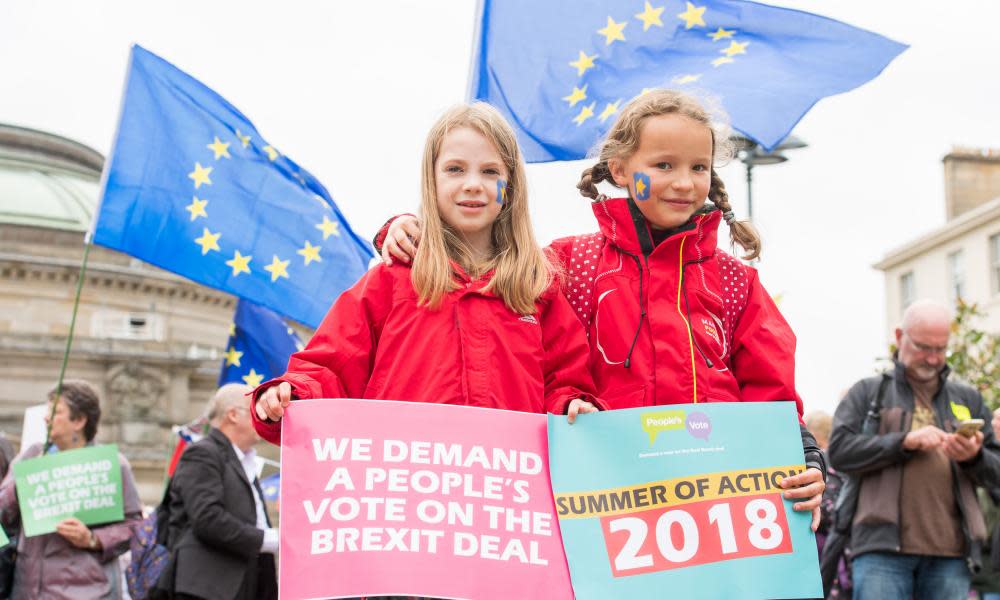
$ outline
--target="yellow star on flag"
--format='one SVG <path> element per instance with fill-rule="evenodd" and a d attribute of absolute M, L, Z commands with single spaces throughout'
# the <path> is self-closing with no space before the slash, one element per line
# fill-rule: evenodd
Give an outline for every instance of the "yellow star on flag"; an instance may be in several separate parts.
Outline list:
<path fill-rule="evenodd" d="M 627 21 L 619 23 L 616 22 L 608 15 L 606 27 L 597 31 L 601 35 L 605 36 L 606 45 L 611 45 L 615 40 L 625 41 L 623 30 L 627 24 Z"/>
<path fill-rule="evenodd" d="M 191 203 L 184 208 L 189 211 L 191 216 L 190 220 L 194 221 L 198 216 L 207 218 L 207 214 L 205 210 L 208 200 L 195 198 L 194 196 Z"/>
<path fill-rule="evenodd" d="M 648 30 L 652 25 L 663 26 L 660 16 L 665 9 L 665 7 L 653 8 L 650 3 L 646 0 L 644 12 L 636 14 L 635 17 L 643 21 L 643 31 Z"/>
<path fill-rule="evenodd" d="M 679 84 L 685 84 L 694 82 L 701 78 L 701 74 L 690 75 L 692 74 L 687 74 L 673 79 L 673 82 Z"/>
<path fill-rule="evenodd" d="M 322 223 L 315 225 L 316 228 L 323 232 L 323 240 L 325 240 L 332 235 L 340 237 L 339 227 L 339 223 L 334 221 L 330 221 L 328 217 L 324 214 Z"/>
<path fill-rule="evenodd" d="M 235 366 L 239 367 L 241 358 L 244 353 L 240 351 L 236 351 L 234 347 L 230 346 L 224 356 L 226 364 L 226 366 Z"/>
<path fill-rule="evenodd" d="M 288 260 L 283 261 L 279 260 L 277 256 L 273 254 L 273 259 L 271 264 L 263 268 L 271 274 L 271 280 L 273 284 L 279 277 L 289 278 L 287 271 L 288 266 L 290 261 Z"/>
<path fill-rule="evenodd" d="M 261 384 L 263 380 L 263 375 L 256 373 L 252 367 L 250 372 L 246 375 L 241 378 L 248 386 L 255 388 Z"/>
<path fill-rule="evenodd" d="M 588 106 L 583 107 L 580 112 L 573 120 L 578 126 L 582 125 L 586 120 L 594 115 L 594 109 L 596 105 L 596 102 L 593 102 Z"/>
<path fill-rule="evenodd" d="M 203 255 L 206 255 L 211 250 L 219 251 L 218 239 L 220 238 L 221 233 L 212 234 L 208 228 L 203 228 L 203 233 L 201 237 L 195 239 L 195 242 L 201 246 Z"/>
<path fill-rule="evenodd" d="M 213 151 L 215 160 L 218 160 L 220 157 L 231 158 L 228 149 L 231 143 L 224 143 L 216 136 L 213 143 L 206 146 Z"/>
<path fill-rule="evenodd" d="M 578 88 L 574 85 L 573 92 L 569 95 L 561 99 L 565 100 L 565 101 L 569 102 L 570 107 L 574 107 L 577 103 L 587 98 L 586 93 L 588 85 L 585 84 L 582 88 Z"/>
<path fill-rule="evenodd" d="M 733 63 L 735 59 L 728 57 L 720 57 L 710 62 L 714 67 L 718 67 L 724 64 Z"/>
<path fill-rule="evenodd" d="M 236 326 L 234 322 L 229 324 L 229 336 L 235 336 L 236 334 Z"/>
<path fill-rule="evenodd" d="M 569 65 L 577 69 L 578 76 L 582 76 L 587 70 L 595 66 L 594 62 L 598 55 L 588 56 L 583 51 L 579 51 L 579 58 L 575 61 L 569 63 Z"/>
<path fill-rule="evenodd" d="M 232 276 L 237 276 L 241 273 L 245 273 L 249 274 L 251 272 L 248 266 L 252 259 L 252 256 L 244 256 L 237 250 L 236 250 L 232 259 L 224 262 L 224 263 L 232 268 Z"/>
<path fill-rule="evenodd" d="M 618 111 L 621 101 L 620 99 L 613 103 L 608 103 L 602 112 L 599 116 L 599 120 L 603 123 L 613 114 Z"/>
<path fill-rule="evenodd" d="M 706 9 L 706 6 L 697 7 L 690 2 L 686 2 L 686 11 L 677 15 L 677 17 L 685 21 L 685 29 L 690 29 L 696 25 L 702 26 L 706 25 L 703 19 L 703 15 Z"/>
<path fill-rule="evenodd" d="M 726 30 L 720 26 L 716 32 L 707 34 L 710 38 L 711 37 L 713 42 L 722 39 L 727 38 L 731 38 L 735 32 L 735 30 Z"/>
<path fill-rule="evenodd" d="M 270 161 L 274 161 L 278 158 L 279 154 L 277 150 L 271 146 L 267 144 L 263 149 L 266 154 L 267 154 Z"/>
<path fill-rule="evenodd" d="M 212 167 L 203 167 L 196 161 L 195 170 L 188 175 L 194 182 L 195 188 L 198 189 L 202 184 L 211 185 L 210 175 L 213 169 Z"/>
<path fill-rule="evenodd" d="M 249 135 L 245 135 L 241 134 L 240 130 L 237 129 L 235 132 L 236 137 L 239 139 L 243 147 L 245 148 L 249 146 L 251 138 Z"/>
<path fill-rule="evenodd" d="M 304 263 L 307 267 L 312 261 L 323 262 L 319 254 L 320 247 L 311 245 L 309 241 L 305 241 L 305 246 L 296 252 L 304 257 Z"/>
<path fill-rule="evenodd" d="M 750 42 L 746 42 L 740 43 L 734 40 L 730 42 L 730 46 L 720 51 L 722 53 L 729 57 L 740 54 L 746 54 L 746 48 Z"/>

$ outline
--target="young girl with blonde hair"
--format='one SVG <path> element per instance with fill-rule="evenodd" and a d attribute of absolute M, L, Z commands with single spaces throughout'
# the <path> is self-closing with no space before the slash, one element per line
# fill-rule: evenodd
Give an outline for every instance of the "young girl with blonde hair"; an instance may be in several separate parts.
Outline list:
<path fill-rule="evenodd" d="M 552 268 L 535 241 L 529 217 L 524 164 L 513 131 L 496 110 L 483 103 L 452 108 L 441 117 L 428 134 L 422 163 L 422 244 L 412 264 L 377 265 L 338 298 L 305 349 L 291 356 L 286 374 L 255 389 L 253 417 L 260 436 L 277 444 L 280 439 L 280 419 L 291 400 L 303 398 L 360 398 L 408 400 L 570 415 L 598 410 L 587 365 L 588 351 L 585 336 L 559 287 Z"/>
<path fill-rule="evenodd" d="M 758 257 L 761 243 L 751 224 L 736 221 L 724 185 L 713 167 L 732 153 L 728 132 L 692 95 L 670 90 L 652 90 L 625 105 L 601 146 L 596 164 L 585 170 L 577 188 L 589 199 L 601 230 L 597 233 L 555 240 L 549 248 L 568 274 L 563 290 L 585 328 L 590 341 L 590 366 L 598 394 L 611 409 L 681 403 L 784 400 L 795 402 L 801 420 L 802 403 L 794 384 L 795 336 L 759 280 L 757 271 L 717 247 L 717 230 L 723 220 L 729 227 L 731 240 L 743 248 L 747 259 Z M 817 526 L 826 464 L 811 434 L 802 426 L 802 439 L 809 470 L 785 481 L 787 498 L 805 499 L 793 508 L 813 512 L 813 529 Z M 384 230 L 383 256 L 390 261 L 390 253 L 405 261 L 414 239 L 423 245 L 412 218 L 399 218 Z M 605 181 L 626 193 L 619 198 L 606 198 L 595 186 Z"/>

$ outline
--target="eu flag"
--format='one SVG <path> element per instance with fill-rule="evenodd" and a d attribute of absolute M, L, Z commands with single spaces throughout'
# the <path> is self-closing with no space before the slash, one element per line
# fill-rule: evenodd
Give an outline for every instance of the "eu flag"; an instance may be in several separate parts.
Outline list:
<path fill-rule="evenodd" d="M 219 385 L 232 382 L 241 383 L 256 387 L 264 381 L 279 376 L 285 372 L 291 354 L 302 348 L 302 343 L 294 331 L 273 311 L 243 299 L 238 302 L 234 316 L 219 378 Z"/>
<path fill-rule="evenodd" d="M 264 500 L 274 502 L 279 500 L 280 496 L 280 472 L 274 473 L 260 480 L 261 489 L 264 496 Z"/>
<path fill-rule="evenodd" d="M 133 45 L 116 140 L 104 174 L 104 186 L 92 240 L 202 283 L 253 301 L 315 328 L 335 298 L 364 273 L 373 254 L 368 242 L 355 234 L 325 188 L 312 176 L 266 141 L 243 114 L 212 90 L 159 57 L 138 46 Z"/>
<path fill-rule="evenodd" d="M 646 89 L 662 87 L 706 91 L 720 99 L 734 127 L 770 151 L 820 98 L 853 89 L 878 75 L 906 46 L 870 32 L 814 14 L 738 0 L 706 0 L 698 2 L 671 0 L 578 0 L 574 2 L 540 2 L 536 0 L 483 0 L 469 96 L 491 103 L 503 112 L 518 133 L 518 139 L 529 163 L 582 159 L 612 124 L 623 105 Z"/>

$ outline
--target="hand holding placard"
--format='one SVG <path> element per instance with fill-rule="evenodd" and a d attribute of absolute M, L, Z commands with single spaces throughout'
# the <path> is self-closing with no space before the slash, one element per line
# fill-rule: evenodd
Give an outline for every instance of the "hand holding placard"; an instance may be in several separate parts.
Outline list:
<path fill-rule="evenodd" d="M 74 517 L 87 525 L 121 521 L 124 517 L 120 464 L 117 445 L 101 445 L 69 450 L 17 462 L 13 466 L 21 516 L 26 537 L 55 532 L 58 524 L 69 517 Z"/>

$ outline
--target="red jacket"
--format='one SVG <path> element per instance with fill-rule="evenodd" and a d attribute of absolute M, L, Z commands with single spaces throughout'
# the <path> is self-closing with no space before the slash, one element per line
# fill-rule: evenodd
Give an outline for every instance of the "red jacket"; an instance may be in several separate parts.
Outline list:
<path fill-rule="evenodd" d="M 292 355 L 286 374 L 258 387 L 253 396 L 283 380 L 291 383 L 295 398 L 365 398 L 432 402 L 533 412 L 564 414 L 572 398 L 582 397 L 596 403 L 588 363 L 587 341 L 570 306 L 555 283 L 536 304 L 536 314 L 523 316 L 510 311 L 500 298 L 484 290 L 489 276 L 474 281 L 463 273 L 455 277 L 463 286 L 445 296 L 438 310 L 418 306 L 409 266 L 396 263 L 392 266 L 377 265 L 337 299 L 305 349 Z M 276 444 L 280 442 L 280 424 L 258 421 L 255 411 L 251 411 L 256 429 L 263 438 Z"/>
<path fill-rule="evenodd" d="M 612 408 L 621 408 L 695 402 L 790 400 L 796 402 L 800 418 L 803 406 L 794 386 L 795 335 L 758 279 L 757 271 L 717 248 L 720 211 L 695 215 L 690 222 L 653 247 L 648 226 L 640 214 L 637 228 L 630 213 L 627 199 L 611 199 L 592 204 L 602 234 L 561 238 L 550 246 L 569 274 L 565 292 L 584 323 L 589 323 L 590 367 L 599 396 Z"/>

